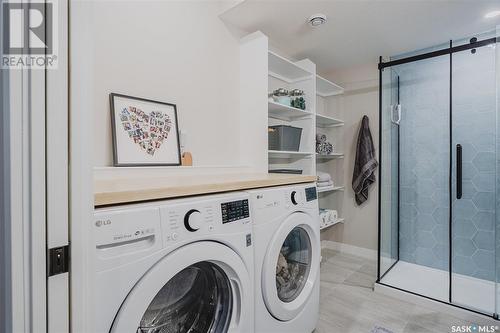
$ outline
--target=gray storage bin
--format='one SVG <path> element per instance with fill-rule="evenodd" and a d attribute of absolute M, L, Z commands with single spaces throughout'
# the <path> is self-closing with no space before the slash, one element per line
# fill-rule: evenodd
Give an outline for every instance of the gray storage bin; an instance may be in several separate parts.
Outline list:
<path fill-rule="evenodd" d="M 301 138 L 302 128 L 284 125 L 279 125 L 275 126 L 269 126 L 268 131 L 268 144 L 269 150 L 286 151 L 299 151 Z"/>

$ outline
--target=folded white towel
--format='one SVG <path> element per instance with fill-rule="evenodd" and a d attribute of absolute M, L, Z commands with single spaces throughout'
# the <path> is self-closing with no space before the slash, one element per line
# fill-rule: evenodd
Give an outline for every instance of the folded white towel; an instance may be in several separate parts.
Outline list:
<path fill-rule="evenodd" d="M 318 171 L 317 174 L 318 182 L 323 182 L 332 180 L 331 179 L 331 175 L 325 172 Z"/>
<path fill-rule="evenodd" d="M 333 186 L 333 181 L 331 180 L 324 182 L 317 182 L 317 187 L 319 188 Z"/>

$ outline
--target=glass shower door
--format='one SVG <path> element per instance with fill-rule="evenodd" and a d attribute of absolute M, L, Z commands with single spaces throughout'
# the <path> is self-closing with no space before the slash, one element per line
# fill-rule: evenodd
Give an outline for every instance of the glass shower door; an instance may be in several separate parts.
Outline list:
<path fill-rule="evenodd" d="M 495 227 L 496 223 L 497 139 L 496 73 L 495 68 L 496 57 L 494 44 L 474 49 L 457 52 L 452 55 L 452 98 L 451 102 L 452 126 L 452 170 L 451 279 L 451 302 L 470 309 L 490 314 L 496 313 L 496 282 Z M 457 41 L 454 46 L 467 44 L 469 40 Z M 493 36 L 481 36 L 479 41 Z"/>
<path fill-rule="evenodd" d="M 450 197 L 449 188 L 450 170 L 449 57 L 445 55 L 384 68 L 382 96 L 382 171 L 380 264 L 383 270 L 397 254 L 397 263 L 384 274 L 382 269 L 381 283 L 445 302 L 449 302 L 449 241 Z"/>
<path fill-rule="evenodd" d="M 399 172 L 398 168 L 399 160 L 399 134 L 398 136 L 399 126 L 395 121 L 392 111 L 393 107 L 397 102 L 395 89 L 397 89 L 395 78 L 395 71 L 391 68 L 387 68 L 382 74 L 382 81 L 386 83 L 381 90 L 382 105 L 381 126 L 382 131 L 381 154 L 381 162 L 384 167 L 380 176 L 384 181 L 381 186 L 381 200 L 380 205 L 381 213 L 380 248 L 380 269 L 379 276 L 385 275 L 399 259 Z"/>

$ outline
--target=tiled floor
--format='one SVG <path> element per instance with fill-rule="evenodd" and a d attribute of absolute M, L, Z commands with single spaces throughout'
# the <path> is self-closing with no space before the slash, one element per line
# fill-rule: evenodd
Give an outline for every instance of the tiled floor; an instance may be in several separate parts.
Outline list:
<path fill-rule="evenodd" d="M 452 325 L 472 325 L 472 323 L 456 317 L 377 293 L 372 292 L 372 286 L 376 279 L 376 262 L 326 249 L 322 250 L 323 260 L 321 268 L 321 286 L 320 319 L 315 333 L 369 333 L 376 326 L 382 327 L 395 333 L 408 333 L 412 332 L 425 333 L 441 333 L 452 332 Z"/>

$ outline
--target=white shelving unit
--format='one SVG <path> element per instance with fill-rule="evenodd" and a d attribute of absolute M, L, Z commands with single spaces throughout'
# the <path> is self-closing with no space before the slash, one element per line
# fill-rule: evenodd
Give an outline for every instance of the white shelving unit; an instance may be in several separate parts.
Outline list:
<path fill-rule="evenodd" d="M 332 192 L 337 191 L 342 191 L 344 190 L 344 186 L 331 186 L 333 187 L 322 188 L 318 188 L 317 192 L 320 193 Z"/>
<path fill-rule="evenodd" d="M 335 187 L 320 189 L 319 202 L 321 208 L 336 209 L 341 217 L 344 185 L 343 176 L 343 148 L 340 139 L 344 123 L 342 116 L 331 107 L 330 102 L 342 100 L 337 97 L 345 91 L 342 87 L 316 74 L 316 65 L 308 59 L 293 61 L 270 50 L 268 39 L 262 32 L 255 32 L 243 38 L 240 44 L 240 97 L 241 126 L 242 148 L 245 153 L 241 157 L 241 164 L 256 165 L 261 169 L 275 170 L 279 169 L 302 170 L 303 175 L 316 175 L 318 170 L 332 173 Z M 283 125 L 301 128 L 301 139 L 298 151 L 278 151 L 269 149 L 267 127 Z M 269 93 L 279 88 L 284 88 L 288 90 L 299 89 L 305 92 L 306 109 L 304 110 L 281 104 L 269 98 Z M 325 156 L 316 154 L 316 137 L 317 133 L 326 134 L 334 146 L 335 153 Z M 343 219 L 339 218 L 334 224 L 342 223 Z"/>
<path fill-rule="evenodd" d="M 301 139 L 299 151 L 284 151 L 268 150 L 268 162 L 269 170 L 278 169 L 283 169 L 302 170 L 302 174 L 307 175 L 316 175 L 316 167 L 315 151 L 316 119 L 315 114 L 316 95 L 315 64 L 307 59 L 295 62 L 287 59 L 273 52 L 268 50 L 268 82 L 267 91 L 269 93 L 279 88 L 284 88 L 288 90 L 297 89 L 303 90 L 305 94 L 306 106 L 305 110 L 300 109 L 268 100 L 268 126 L 284 125 L 297 127 L 302 129 Z"/>
<path fill-rule="evenodd" d="M 326 134 L 328 139 L 334 146 L 334 153 L 327 155 L 315 154 L 317 162 L 316 167 L 318 171 L 326 172 L 332 175 L 334 186 L 325 188 L 318 188 L 320 208 L 337 210 L 338 214 L 342 215 L 342 202 L 343 196 L 344 186 L 342 163 L 340 160 L 344 158 L 344 153 L 338 152 L 344 150 L 341 144 L 342 132 L 344 122 L 335 111 L 332 107 L 339 98 L 338 96 L 344 93 L 344 89 L 340 86 L 316 74 L 317 100 L 316 117 L 316 133 Z M 343 217 L 338 219 L 327 225 L 323 226 L 319 229 L 324 230 L 345 221 Z"/>
<path fill-rule="evenodd" d="M 318 75 L 316 75 L 317 96 L 326 97 L 332 96 L 339 95 L 344 93 L 344 88 Z"/>
<path fill-rule="evenodd" d="M 268 67 L 269 75 L 287 83 L 292 83 L 313 78 L 314 74 L 308 70 L 303 68 L 295 63 L 269 50 L 268 53 Z"/>
<path fill-rule="evenodd" d="M 344 125 L 344 121 L 328 116 L 322 115 L 317 113 L 316 116 L 316 126 L 320 128 L 340 127 Z"/>
<path fill-rule="evenodd" d="M 344 157 L 344 154 L 342 153 L 334 153 L 326 155 L 316 153 L 316 157 L 317 159 L 328 160 L 342 158 Z"/>
<path fill-rule="evenodd" d="M 339 218 L 335 221 L 334 221 L 331 223 L 327 225 L 323 226 L 320 227 L 320 230 L 324 230 L 333 226 L 340 223 L 344 223 L 345 221 L 345 219 L 343 218 Z"/>
<path fill-rule="evenodd" d="M 303 110 L 271 101 L 268 101 L 268 107 L 269 117 L 272 118 L 279 119 L 287 121 L 292 121 L 294 120 L 313 116 L 313 114 L 307 110 Z"/>
<path fill-rule="evenodd" d="M 272 158 L 302 158 L 309 157 L 315 153 L 310 152 L 306 152 L 288 151 L 284 151 L 268 150 L 269 157 Z"/>

